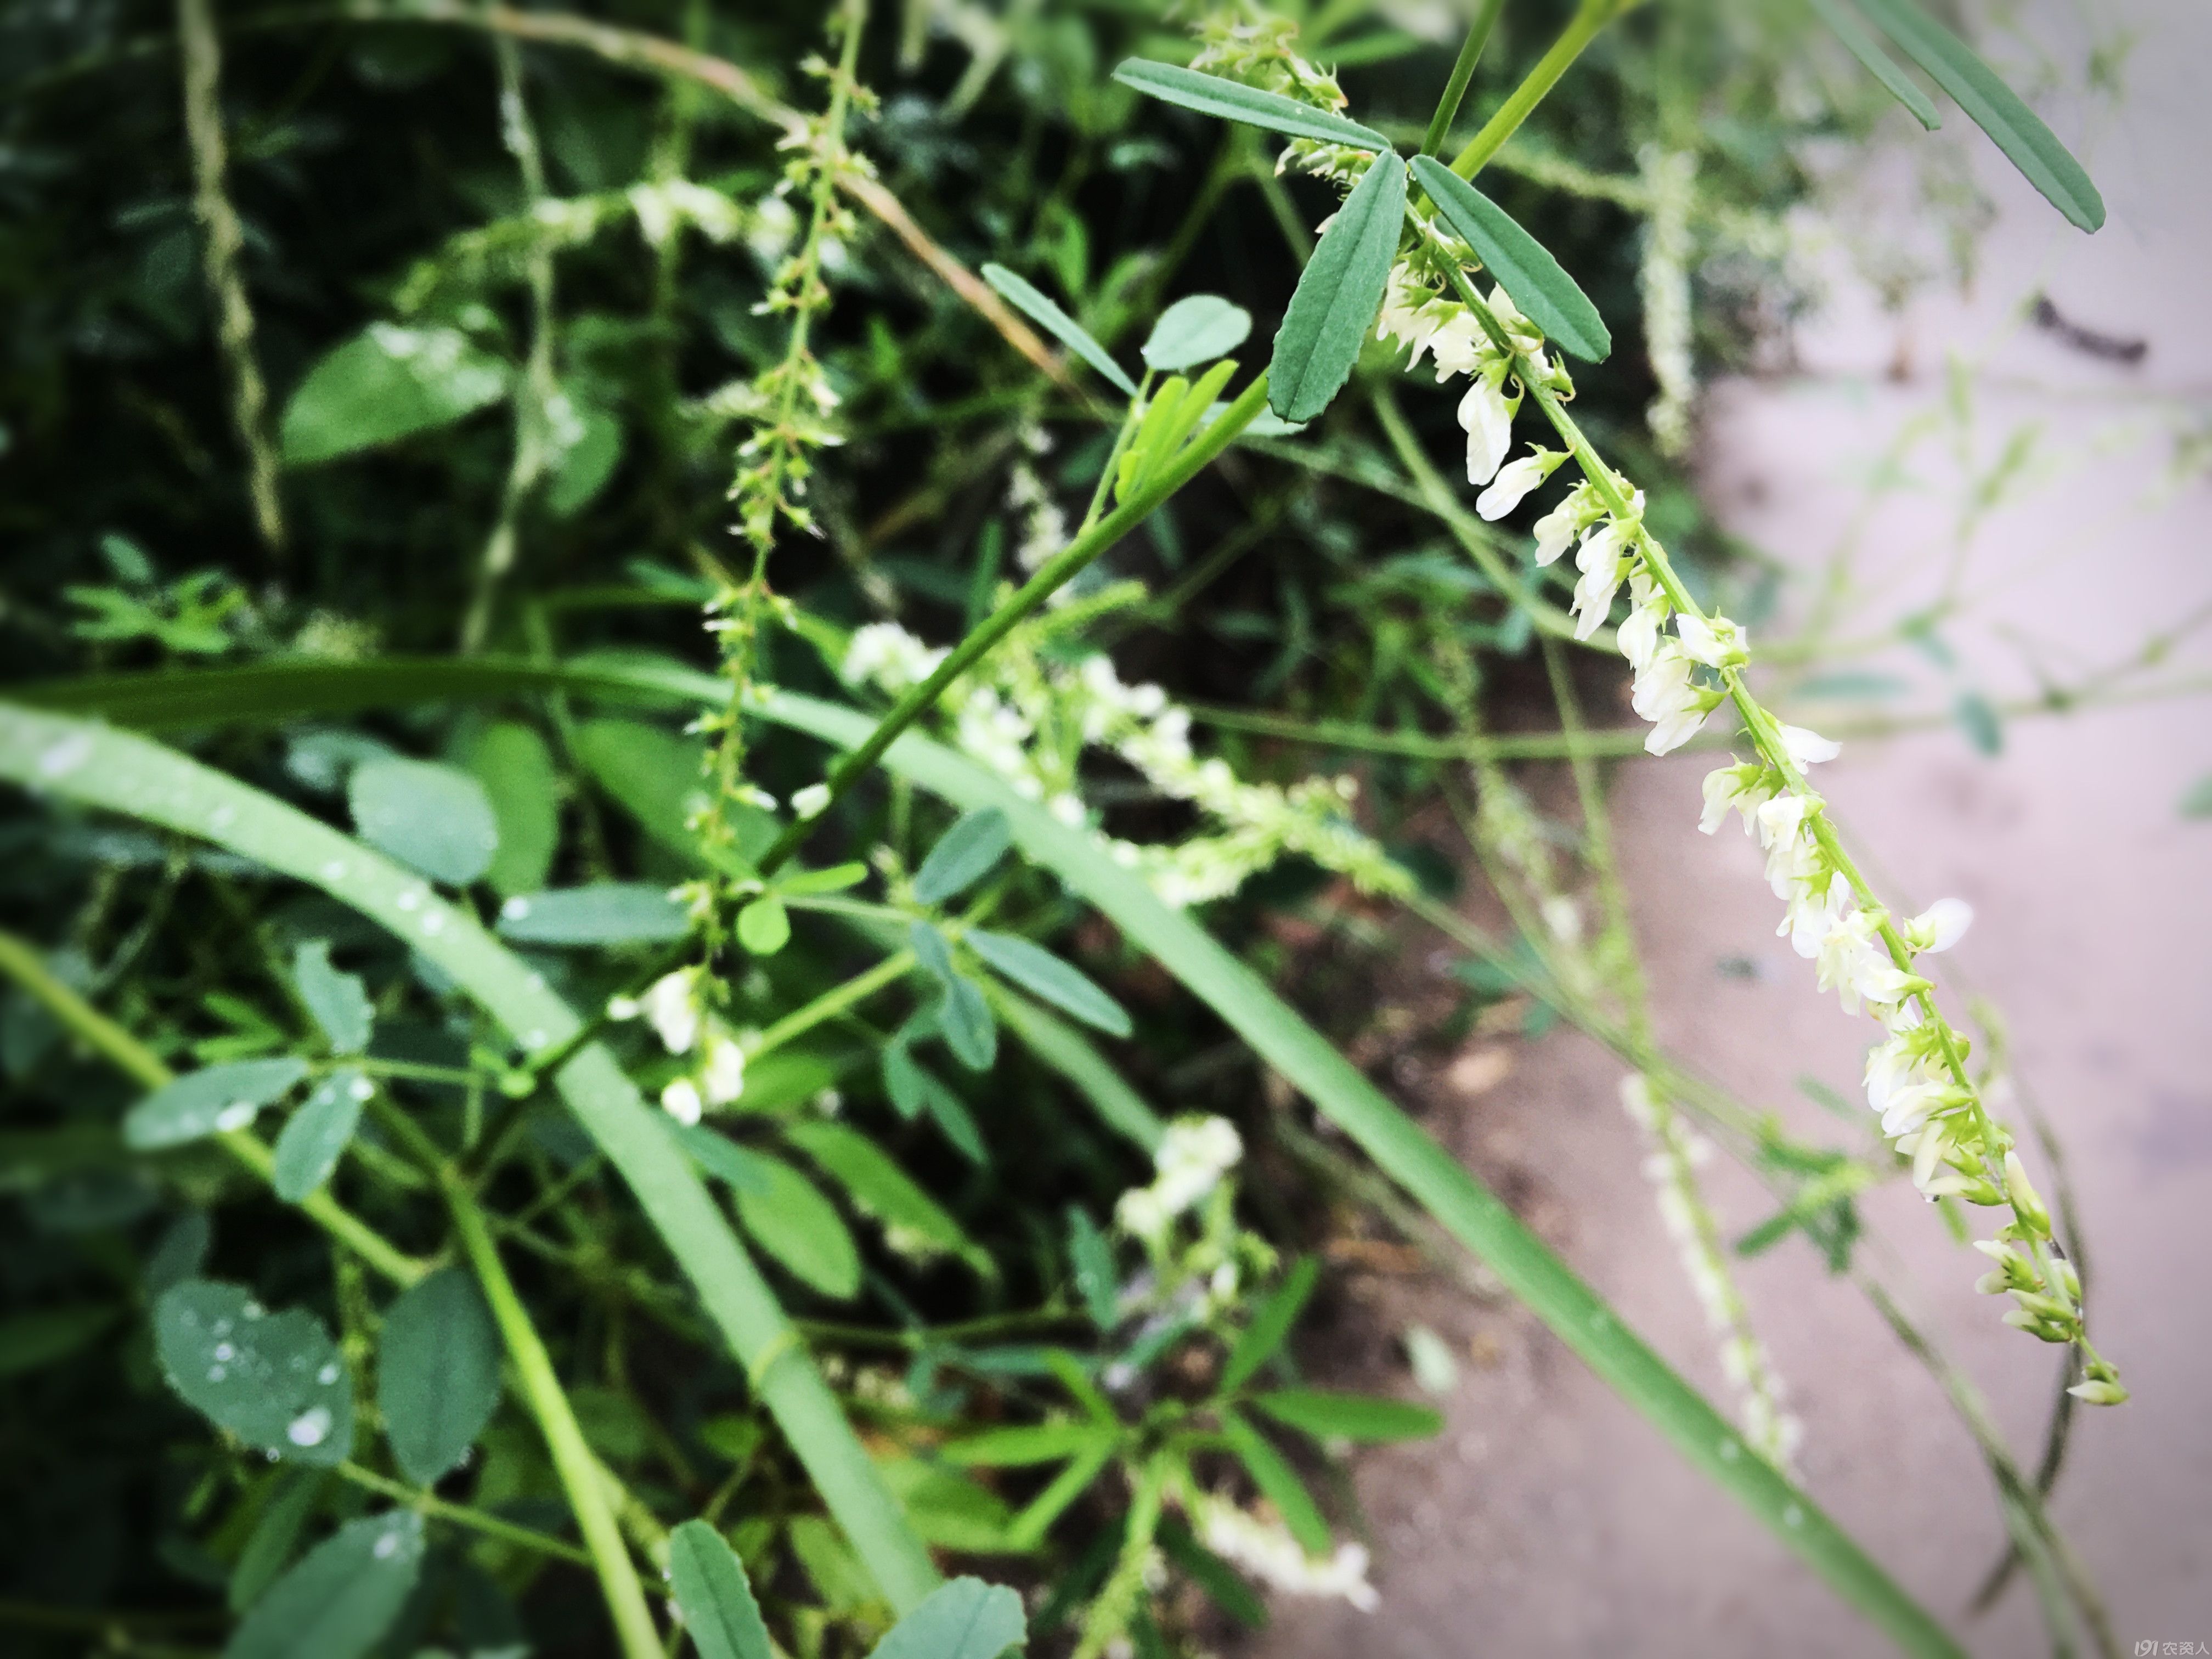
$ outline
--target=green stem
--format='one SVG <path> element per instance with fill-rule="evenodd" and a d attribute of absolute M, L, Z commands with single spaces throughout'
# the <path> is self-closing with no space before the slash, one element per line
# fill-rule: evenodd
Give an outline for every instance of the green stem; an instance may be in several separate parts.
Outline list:
<path fill-rule="evenodd" d="M 1462 179 L 1470 179 L 1504 145 L 1601 31 L 1633 0 L 1583 0 L 1568 27 L 1492 118 L 1453 160 L 1450 170 Z"/>
<path fill-rule="evenodd" d="M 508 1522 L 478 1509 L 447 1501 L 430 1492 L 386 1477 L 349 1461 L 338 1465 L 335 1472 L 348 1481 L 433 1516 L 479 1532 L 483 1535 L 580 1565 L 592 1565 L 588 1553 L 555 1537 Z"/>
<path fill-rule="evenodd" d="M 175 1073 L 152 1051 L 52 974 L 37 949 L 16 936 L 0 930 L 0 969 L 52 1014 L 64 1027 L 122 1072 L 150 1090 L 174 1081 Z M 403 1253 L 320 1188 L 297 1206 L 302 1213 L 379 1273 L 403 1286 L 415 1283 L 429 1271 L 428 1264 Z M 271 1178 L 275 1159 L 272 1151 L 249 1130 L 220 1131 L 214 1138 L 233 1158 L 266 1184 Z"/>
<path fill-rule="evenodd" d="M 1456 118 L 1474 70 L 1503 8 L 1504 0 L 1484 0 L 1483 8 L 1471 26 L 1424 137 L 1419 154 L 1431 155 L 1438 154 L 1453 120 Z"/>
<path fill-rule="evenodd" d="M 748 1060 L 755 1059 L 793 1040 L 814 1027 L 841 1014 L 914 969 L 917 962 L 913 951 L 902 950 L 860 974 L 827 992 L 764 1029 L 748 1049 Z"/>
<path fill-rule="evenodd" d="M 896 739 L 933 707 L 949 686 L 1056 592 L 1109 550 L 1205 467 L 1258 415 L 1267 398 L 1267 375 L 1262 374 L 1218 417 L 1205 428 L 1158 476 L 1039 568 L 1033 577 L 965 637 L 928 678 L 898 700 L 866 739 L 832 768 L 827 780 L 828 799 L 811 817 L 793 819 L 758 862 L 759 873 L 769 876 L 792 856 L 828 811 L 880 758 Z"/>

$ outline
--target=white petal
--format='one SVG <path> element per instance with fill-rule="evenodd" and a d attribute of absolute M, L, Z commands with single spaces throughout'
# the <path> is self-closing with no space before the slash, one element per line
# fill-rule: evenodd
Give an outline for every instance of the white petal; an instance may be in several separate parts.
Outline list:
<path fill-rule="evenodd" d="M 1972 906 L 1961 899 L 1948 897 L 1937 902 L 1911 924 L 1913 933 L 1931 935 L 1931 942 L 1924 947 L 1929 952 L 1942 952 L 1957 943 L 1971 926 L 1974 915 Z"/>
<path fill-rule="evenodd" d="M 1786 750 L 1792 762 L 1800 768 L 1834 759 L 1840 753 L 1840 744 L 1803 727 L 1784 725 L 1781 729 Z"/>

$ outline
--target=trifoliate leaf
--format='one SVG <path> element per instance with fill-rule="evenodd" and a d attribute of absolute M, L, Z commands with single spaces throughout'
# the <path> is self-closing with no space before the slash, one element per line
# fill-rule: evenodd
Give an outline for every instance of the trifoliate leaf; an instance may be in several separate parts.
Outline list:
<path fill-rule="evenodd" d="M 348 782 L 348 803 L 358 833 L 371 845 L 435 880 L 459 886 L 477 880 L 489 868 L 498 845 L 497 823 L 483 786 L 471 775 L 441 764 L 400 758 L 368 760 L 355 769 Z"/>
<path fill-rule="evenodd" d="M 1930 99 L 1888 56 L 1840 0 L 1808 0 L 1816 15 L 1873 76 L 1929 131 L 1941 129 L 1941 115 Z"/>
<path fill-rule="evenodd" d="M 1018 986 L 1088 1024 L 1117 1036 L 1127 1036 L 1133 1027 L 1126 1011 L 1089 977 L 1042 948 L 1023 938 L 976 929 L 965 934 L 965 942 L 987 965 Z"/>
<path fill-rule="evenodd" d="M 276 1143 L 270 1179 L 273 1190 L 287 1202 L 300 1203 L 327 1182 L 353 1137 L 373 1086 L 361 1072 L 349 1068 L 325 1076 L 286 1123 Z"/>
<path fill-rule="evenodd" d="M 961 894 L 994 870 L 1011 846 L 1012 831 L 1005 813 L 996 808 L 981 808 L 963 815 L 934 844 L 915 875 L 913 895 L 921 904 L 939 905 Z"/>
<path fill-rule="evenodd" d="M 1427 1437 L 1441 1431 L 1442 1415 L 1432 1408 L 1377 1397 L 1313 1389 L 1281 1389 L 1254 1396 L 1252 1405 L 1277 1421 L 1317 1438 L 1339 1437 L 1362 1442 L 1380 1443 Z"/>
<path fill-rule="evenodd" d="M 1467 241 L 1517 307 L 1553 342 L 1575 356 L 1593 362 L 1602 362 L 1611 352 L 1611 336 L 1596 308 L 1547 249 L 1500 208 L 1433 157 L 1423 156 L 1414 161 L 1415 177 L 1451 228 Z"/>
<path fill-rule="evenodd" d="M 1026 1626 L 1020 1595 L 1012 1589 L 990 1585 L 973 1577 L 953 1580 L 935 1590 L 896 1626 L 871 1652 L 870 1659 L 996 1659 L 1026 1642 Z"/>
<path fill-rule="evenodd" d="M 1348 146 L 1382 155 L 1391 152 L 1386 136 L 1347 118 L 1285 96 L 1170 64 L 1132 58 L 1116 67 L 1115 80 L 1147 95 L 1204 114 L 1254 125 L 1287 136 Z"/>
<path fill-rule="evenodd" d="M 258 1109 L 280 1097 L 307 1074 L 307 1064 L 295 1056 L 229 1061 L 187 1073 L 146 1097 L 132 1108 L 124 1121 L 125 1143 L 134 1150 L 149 1151 L 175 1146 L 250 1124 Z"/>
<path fill-rule="evenodd" d="M 694 1520 L 676 1527 L 668 1538 L 668 1569 L 671 1585 L 686 1630 L 701 1659 L 770 1659 L 774 1650 L 741 1561 L 714 1528 L 704 1521 Z"/>
<path fill-rule="evenodd" d="M 1017 273 L 994 263 L 981 266 L 981 275 L 995 291 L 1087 362 L 1125 395 L 1134 397 L 1137 386 L 1102 344 L 1054 302 Z"/>
<path fill-rule="evenodd" d="M 411 1510 L 401 1510 L 351 1521 L 318 1547 L 280 1580 L 253 1606 L 223 1650 L 223 1659 L 361 1659 L 381 1639 L 407 1601 L 418 1576 L 424 1547 L 422 1516 Z"/>
<path fill-rule="evenodd" d="M 155 1346 L 164 1372 L 175 1392 L 217 1425 L 258 1449 L 312 1465 L 333 1466 L 350 1455 L 354 1412 L 351 1379 L 321 1321 L 304 1309 L 271 1315 L 242 1286 L 192 1279 L 173 1287 L 155 1302 L 153 1315 Z"/>
<path fill-rule="evenodd" d="M 1960 39 L 1907 0 L 1859 0 L 1860 7 L 1883 33 L 1948 93 L 2034 186 L 2075 226 L 2091 233 L 2100 228 L 2106 218 L 2105 203 L 2087 173 L 2039 117 Z"/>
<path fill-rule="evenodd" d="M 501 906 L 496 928 L 501 936 L 518 942 L 557 945 L 595 945 L 668 941 L 684 938 L 691 929 L 687 910 L 670 897 L 665 889 L 642 884 L 610 882 L 569 889 L 556 889 L 510 897 Z"/>
<path fill-rule="evenodd" d="M 451 423 L 506 396 L 510 377 L 507 366 L 450 327 L 408 328 L 380 322 L 319 358 L 292 394 L 280 424 L 284 460 L 296 465 L 326 460 Z"/>
<path fill-rule="evenodd" d="M 463 763 L 483 787 L 493 809 L 499 844 L 485 878 L 501 896 L 534 892 L 546 885 L 559 839 L 558 778 L 545 741 L 533 727 L 515 722 L 501 722 L 484 729 L 466 749 Z"/>
<path fill-rule="evenodd" d="M 1241 345 L 1251 330 L 1250 313 L 1223 297 L 1212 295 L 1193 295 L 1176 301 L 1158 317 L 1141 353 L 1147 368 L 1165 374 L 1182 372 L 1225 356 Z"/>
<path fill-rule="evenodd" d="M 316 939 L 302 942 L 295 950 L 293 965 L 294 985 L 301 1000 L 335 1052 L 348 1055 L 366 1051 L 373 1031 L 374 1011 L 361 979 L 331 966 L 327 940 Z"/>
<path fill-rule="evenodd" d="M 1324 233 L 1297 284 L 1275 341 L 1269 374 L 1269 407 L 1282 420 L 1303 423 L 1326 410 L 1350 375 L 1379 310 L 1398 244 L 1407 198 L 1407 168 L 1395 155 L 1383 155 L 1365 172 Z"/>
<path fill-rule="evenodd" d="M 502 1344 L 492 1315 L 473 1279 L 458 1267 L 434 1272 L 401 1294 L 386 1311 L 378 1350 L 378 1404 L 395 1460 L 408 1477 L 420 1486 L 430 1486 L 463 1461 L 498 1404 Z"/>
<path fill-rule="evenodd" d="M 811 1288 L 835 1299 L 849 1299 L 860 1287 L 860 1263 L 857 1248 L 845 1222 L 828 1199 L 789 1164 L 763 1155 L 753 1155 L 767 1183 L 765 1191 L 732 1190 L 741 1224 L 763 1249 Z"/>

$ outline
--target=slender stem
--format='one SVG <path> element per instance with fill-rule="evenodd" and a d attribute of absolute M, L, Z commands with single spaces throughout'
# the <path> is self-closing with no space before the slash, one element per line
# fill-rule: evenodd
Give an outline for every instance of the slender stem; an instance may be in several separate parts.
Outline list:
<path fill-rule="evenodd" d="M 35 948 L 13 934 L 0 930 L 0 969 L 45 1007 L 71 1032 L 119 1070 L 151 1090 L 166 1085 L 177 1075 L 150 1049 L 54 975 Z M 429 1265 L 399 1250 L 320 1188 L 297 1205 L 301 1212 L 378 1272 L 402 1286 L 413 1284 L 429 1272 Z M 220 1132 L 213 1138 L 232 1158 L 265 1183 L 271 1179 L 275 1158 L 270 1149 L 247 1129 Z"/>
<path fill-rule="evenodd" d="M 386 1477 L 350 1461 L 337 1465 L 336 1473 L 348 1481 L 434 1516 L 474 1530 L 491 1538 L 580 1565 L 592 1565 L 586 1552 L 553 1536 L 510 1522 L 481 1510 L 445 1500 L 430 1492 Z"/>
<path fill-rule="evenodd" d="M 763 877 L 771 873 L 791 857 L 834 805 L 876 763 L 896 739 L 934 705 L 951 684 L 995 647 L 1015 626 L 1112 547 L 1199 472 L 1256 416 L 1267 399 L 1267 375 L 1262 373 L 1154 479 L 1037 570 L 1029 581 L 967 635 L 927 679 L 899 699 L 864 742 L 836 763 L 826 780 L 829 797 L 811 817 L 794 818 L 758 862 Z"/>
<path fill-rule="evenodd" d="M 1559 39 L 1486 125 L 1452 161 L 1450 170 L 1463 179 L 1470 179 L 1508 140 L 1605 26 L 1620 14 L 1632 0 L 1583 0 L 1576 14 Z"/>
<path fill-rule="evenodd" d="M 1139 382 L 1137 393 L 1131 398 L 1079 529 L 1079 534 L 1093 527 L 1105 507 L 1120 462 L 1139 424 L 1154 375 L 1149 368 Z"/>
<path fill-rule="evenodd" d="M 1438 154 L 1450 126 L 1457 114 L 1478 63 L 1503 9 L 1504 0 L 1483 0 L 1482 9 L 1471 26 L 1421 143 L 1419 155 L 1433 155 Z"/>
<path fill-rule="evenodd" d="M 902 950 L 864 972 L 835 988 L 767 1027 L 749 1048 L 748 1059 L 757 1058 L 789 1042 L 817 1025 L 841 1014 L 914 969 L 917 961 L 913 951 Z"/>

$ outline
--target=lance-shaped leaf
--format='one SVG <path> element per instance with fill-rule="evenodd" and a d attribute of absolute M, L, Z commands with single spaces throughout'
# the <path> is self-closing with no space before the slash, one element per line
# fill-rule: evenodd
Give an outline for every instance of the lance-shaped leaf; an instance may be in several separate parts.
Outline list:
<path fill-rule="evenodd" d="M 1594 305 L 1547 249 L 1499 207 L 1434 158 L 1423 156 L 1414 162 L 1415 176 L 1454 231 L 1465 240 L 1520 310 L 1557 344 L 1585 361 L 1602 362 L 1612 349 L 1609 331 Z"/>
<path fill-rule="evenodd" d="M 1065 344 L 1124 393 L 1133 398 L 1138 387 L 1097 340 L 1051 300 L 1019 275 L 997 264 L 987 264 L 980 269 L 983 278 L 997 293 Z"/>
<path fill-rule="evenodd" d="M 1275 340 L 1269 374 L 1269 404 L 1275 415 L 1288 422 L 1308 422 L 1324 410 L 1348 379 L 1381 306 L 1391 264 L 1396 252 L 1407 198 L 1406 166 L 1394 155 L 1383 155 L 1367 170 L 1329 224 L 1300 279 Z"/>
<path fill-rule="evenodd" d="M 1282 1345 L 1316 1285 L 1319 1271 L 1317 1261 L 1310 1257 L 1297 1261 L 1285 1279 L 1257 1309 L 1251 1322 L 1236 1342 L 1224 1365 L 1220 1385 L 1225 1392 L 1240 1389 Z"/>
<path fill-rule="evenodd" d="M 1352 147 L 1382 155 L 1392 150 L 1385 135 L 1343 117 L 1278 94 L 1170 64 L 1135 58 L 1126 60 L 1115 70 L 1115 80 L 1149 96 L 1201 113 L 1256 126 L 1288 136 Z"/>
<path fill-rule="evenodd" d="M 1159 373 L 1179 373 L 1219 358 L 1236 349 L 1249 334 L 1252 318 L 1243 308 L 1218 295 L 1200 293 L 1177 301 L 1159 316 L 1140 353 L 1147 367 Z"/>
<path fill-rule="evenodd" d="M 967 933 L 965 942 L 988 966 L 1023 988 L 1088 1024 L 1117 1036 L 1127 1036 L 1133 1029 L 1129 1016 L 1114 999 L 1083 973 L 1039 946 L 1020 937 L 975 929 Z"/>
<path fill-rule="evenodd" d="M 124 1142 L 134 1150 L 147 1151 L 168 1147 L 248 1125 L 260 1108 L 278 1098 L 306 1075 L 308 1066 L 295 1056 L 225 1062 L 188 1073 L 152 1092 L 131 1109 L 124 1120 Z"/>
<path fill-rule="evenodd" d="M 223 1659 L 357 1659 L 377 1644 L 399 1613 L 416 1583 L 424 1551 L 422 1516 L 411 1510 L 398 1510 L 348 1522 L 271 1587 L 241 1622 L 223 1651 Z"/>
<path fill-rule="evenodd" d="M 922 904 L 937 905 L 957 896 L 991 872 L 1003 858 L 1010 845 L 1011 834 L 1005 814 L 993 808 L 963 814 L 932 848 L 915 877 L 914 896 Z"/>
<path fill-rule="evenodd" d="M 1861 63 L 1929 131 L 1941 129 L 1941 117 L 1931 100 L 1883 51 L 1861 23 L 1839 0 L 1807 0 L 1816 15 Z"/>
<path fill-rule="evenodd" d="M 460 1269 L 449 1267 L 433 1273 L 403 1293 L 386 1312 L 379 1346 L 379 1405 L 396 1462 L 412 1481 L 428 1486 L 462 1462 L 490 1418 L 500 1395 L 501 1340 L 492 1316 L 474 1281 Z"/>
<path fill-rule="evenodd" d="M 1281 1389 L 1255 1396 L 1252 1404 L 1276 1420 L 1316 1438 L 1340 1437 L 1355 1441 L 1385 1442 L 1428 1437 L 1440 1432 L 1443 1419 L 1433 1408 L 1378 1397 L 1311 1389 Z"/>
<path fill-rule="evenodd" d="M 348 1067 L 322 1079 L 297 1112 L 288 1120 L 276 1144 L 270 1176 L 272 1188 L 279 1197 L 291 1203 L 301 1203 L 329 1178 L 356 1133 L 364 1105 L 374 1088 L 361 1072 Z"/>
<path fill-rule="evenodd" d="M 1021 1597 L 1015 1590 L 963 1577 L 939 1587 L 896 1626 L 871 1652 L 870 1659 L 996 1659 L 1027 1640 Z"/>
<path fill-rule="evenodd" d="M 1330 1534 L 1327 1524 L 1300 1479 L 1278 1451 L 1254 1427 L 1233 1412 L 1221 1413 L 1221 1426 L 1231 1449 L 1263 1494 L 1275 1507 L 1289 1530 L 1309 1555 L 1325 1554 L 1330 1545 Z"/>
<path fill-rule="evenodd" d="M 790 1124 L 786 1138 L 807 1153 L 844 1190 L 857 1207 L 927 1249 L 963 1256 L 988 1277 L 995 1272 L 988 1256 L 975 1247 L 957 1220 L 905 1173 L 896 1162 L 862 1134 L 842 1125 L 815 1119 Z"/>
<path fill-rule="evenodd" d="M 741 1561 L 713 1527 L 704 1521 L 693 1520 L 677 1527 L 669 1535 L 668 1575 L 678 1607 L 701 1659 L 772 1659 L 773 1648 Z"/>
<path fill-rule="evenodd" d="M 2089 233 L 2101 228 L 2106 214 L 2102 197 L 2085 170 L 2044 123 L 1962 40 L 1907 0 L 1860 0 L 1861 7 L 1881 30 L 1948 94 L 2025 176 L 2071 223 Z"/>

